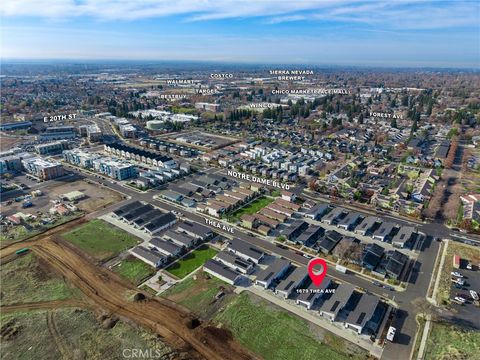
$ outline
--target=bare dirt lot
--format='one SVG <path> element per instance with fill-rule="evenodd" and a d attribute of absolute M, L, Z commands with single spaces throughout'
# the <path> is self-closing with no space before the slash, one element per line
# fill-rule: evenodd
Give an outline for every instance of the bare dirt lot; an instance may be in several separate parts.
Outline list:
<path fill-rule="evenodd" d="M 183 307 L 171 301 L 160 298 L 153 298 L 145 293 L 138 297 L 138 290 L 132 284 L 109 271 L 94 264 L 91 259 L 72 245 L 54 236 L 58 232 L 65 229 L 61 227 L 39 236 L 30 241 L 8 246 L 2 249 L 2 258 L 9 256 L 21 247 L 30 246 L 33 252 L 51 265 L 53 269 L 63 276 L 69 282 L 80 290 L 90 302 L 110 313 L 114 314 L 151 330 L 162 337 L 168 344 L 182 353 L 188 353 L 188 359 L 252 359 L 256 357 L 233 339 L 229 331 L 217 328 L 207 321 L 202 323 L 193 314 Z M 65 228 L 71 228 L 73 224 L 66 224 Z M 79 223 L 83 219 L 79 219 L 71 223 Z"/>
<path fill-rule="evenodd" d="M 1 357 L 7 359 L 24 359 L 28 358 L 49 359 L 120 359 L 130 354 L 130 349 L 140 348 L 149 350 L 163 359 L 181 359 L 178 353 L 175 353 L 152 333 L 105 314 L 99 314 L 79 308 L 53 308 L 51 309 L 31 309 L 27 311 L 19 311 L 2 315 L 2 346 L 0 352 Z"/>
<path fill-rule="evenodd" d="M 22 143 L 22 139 L 13 137 L 4 136 L 0 136 L 0 151 L 6 151 Z"/>
<path fill-rule="evenodd" d="M 95 211 L 122 200 L 123 198 L 119 193 L 97 185 L 95 184 L 90 184 L 82 180 L 81 180 L 70 183 L 66 183 L 59 186 L 57 185 L 47 190 L 51 198 L 56 198 L 66 193 L 74 191 L 79 191 L 85 194 L 86 198 L 79 200 L 76 206 L 87 213 Z"/>
<path fill-rule="evenodd" d="M 86 195 L 85 199 L 80 200 L 75 204 L 79 209 L 89 213 L 103 208 L 120 201 L 124 198 L 116 192 L 94 184 L 90 184 L 82 180 L 77 180 L 70 182 L 65 182 L 51 181 L 44 183 L 40 189 L 44 194 L 31 199 L 33 206 L 25 209 L 22 208 L 22 202 L 12 202 L 10 205 L 2 204 L 2 214 L 7 216 L 19 212 L 36 215 L 43 213 L 48 213 L 48 211 L 53 205 L 52 200 L 60 200 L 60 196 L 73 191 L 80 191 Z"/>

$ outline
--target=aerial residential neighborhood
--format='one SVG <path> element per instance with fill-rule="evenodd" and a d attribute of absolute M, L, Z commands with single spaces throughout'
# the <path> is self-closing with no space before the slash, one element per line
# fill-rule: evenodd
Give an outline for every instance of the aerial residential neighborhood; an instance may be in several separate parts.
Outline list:
<path fill-rule="evenodd" d="M 401 2 L 370 1 L 362 2 L 237 3 L 223 0 L 216 2 L 110 3 L 104 8 L 84 1 L 55 6 L 7 4 L 0 12 L 6 33 L 1 62 L 0 153 L 0 333 L 0 357 L 7 359 L 258 359 L 287 360 L 320 359 L 397 360 L 478 359 L 480 339 L 480 59 L 479 4 L 472 2 Z M 28 19 L 39 20 L 34 29 Z"/>

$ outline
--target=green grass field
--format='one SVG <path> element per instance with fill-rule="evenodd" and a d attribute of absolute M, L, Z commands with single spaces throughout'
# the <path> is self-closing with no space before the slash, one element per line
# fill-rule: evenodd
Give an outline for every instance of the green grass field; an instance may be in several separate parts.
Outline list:
<path fill-rule="evenodd" d="M 93 220 L 88 223 L 77 228 L 67 233 L 63 234 L 63 237 L 94 257 L 100 260 L 104 260 L 116 255 L 124 250 L 132 247 L 138 243 L 139 239 L 125 231 L 101 220 Z"/>
<path fill-rule="evenodd" d="M 350 359 L 364 359 L 366 354 L 360 350 L 356 353 L 350 355 L 345 353 L 346 347 L 343 340 L 331 334 L 324 335 L 323 339 L 325 343 L 321 343 L 312 332 L 306 322 L 286 312 L 270 308 L 266 301 L 262 300 L 254 304 L 247 293 L 243 293 L 225 307 L 214 319 L 226 325 L 240 342 L 249 349 L 267 360 L 274 360 L 279 359 L 286 360 L 333 359 L 337 360 Z"/>
<path fill-rule="evenodd" d="M 453 325 L 445 323 L 438 323 L 434 322 L 431 327 L 425 351 L 425 360 L 470 359 L 480 359 L 480 332 L 473 330 L 462 329 Z"/>
<path fill-rule="evenodd" d="M 175 276 L 179 278 L 183 278 L 205 263 L 208 260 L 214 257 L 218 252 L 218 251 L 205 245 L 191 252 L 182 259 L 176 262 L 166 269 L 170 273 Z"/>
<path fill-rule="evenodd" d="M 246 214 L 251 215 L 257 212 L 274 201 L 274 198 L 261 197 L 253 201 L 244 207 L 234 212 L 229 218 L 235 220 L 240 220 L 241 217 Z"/>
<path fill-rule="evenodd" d="M 118 274 L 122 277 L 128 280 L 137 285 L 145 279 L 155 273 L 155 269 L 150 266 L 142 261 L 134 257 L 130 257 L 121 261 L 119 264 L 112 268 L 113 271 Z"/>
<path fill-rule="evenodd" d="M 10 262 L 3 264 L 0 268 L 1 290 L 2 294 L 1 301 L 1 305 L 7 305 L 17 303 L 25 303 L 55 300 L 63 300 L 79 296 L 79 291 L 70 287 L 64 282 L 62 278 L 52 271 L 50 267 L 31 252 L 26 254 Z"/>

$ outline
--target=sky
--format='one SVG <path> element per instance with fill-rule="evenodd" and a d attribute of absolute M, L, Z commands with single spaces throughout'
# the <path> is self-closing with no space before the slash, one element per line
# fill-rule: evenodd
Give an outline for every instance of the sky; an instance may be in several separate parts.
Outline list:
<path fill-rule="evenodd" d="M 191 60 L 252 63 L 307 64 L 351 66 L 480 68 L 480 0 L 453 1 L 435 0 L 383 0 L 185 0 L 2 0 L 0 6 L 1 24 L 0 47 L 2 59 L 147 60 Z"/>

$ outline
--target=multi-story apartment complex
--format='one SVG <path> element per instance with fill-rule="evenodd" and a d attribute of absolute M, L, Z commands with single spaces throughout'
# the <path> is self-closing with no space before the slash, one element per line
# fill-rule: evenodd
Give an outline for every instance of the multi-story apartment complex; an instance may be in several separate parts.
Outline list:
<path fill-rule="evenodd" d="M 67 140 L 59 140 L 61 141 L 57 141 L 49 143 L 43 144 L 35 145 L 35 150 L 38 154 L 43 155 L 52 155 L 59 154 L 64 150 L 68 149 L 69 148 L 69 144 Z"/>
<path fill-rule="evenodd" d="M 79 131 L 81 136 L 86 137 L 87 137 L 90 142 L 95 142 L 100 141 L 102 137 L 102 133 L 100 128 L 95 124 L 92 124 L 88 125 L 83 125 L 79 126 Z"/>
<path fill-rule="evenodd" d="M 42 140 L 57 140 L 68 139 L 73 138 L 77 136 L 77 134 L 74 127 L 72 126 L 60 126 L 56 127 L 51 127 L 47 128 L 44 132 L 39 135 L 39 139 Z"/>
<path fill-rule="evenodd" d="M 137 171 L 136 167 L 131 164 L 127 162 L 115 159 L 104 157 L 93 160 L 93 168 L 97 171 L 110 177 L 119 180 L 125 180 L 137 176 Z"/>
<path fill-rule="evenodd" d="M 38 157 L 33 157 L 22 160 L 22 164 L 27 172 L 43 180 L 48 180 L 60 177 L 65 175 L 65 171 L 63 167 L 59 162 L 50 160 L 46 160 Z"/>
<path fill-rule="evenodd" d="M 88 153 L 79 149 L 73 149 L 69 150 L 63 152 L 63 156 L 64 160 L 71 164 L 83 167 L 84 168 L 93 168 L 93 160 L 103 157 L 101 155 Z"/>
<path fill-rule="evenodd" d="M 64 151 L 63 156 L 68 163 L 85 168 L 90 168 L 100 173 L 118 180 L 125 180 L 137 176 L 137 170 L 135 166 L 126 161 L 123 161 L 115 158 L 107 157 L 97 154 L 93 154 L 77 149 Z"/>

